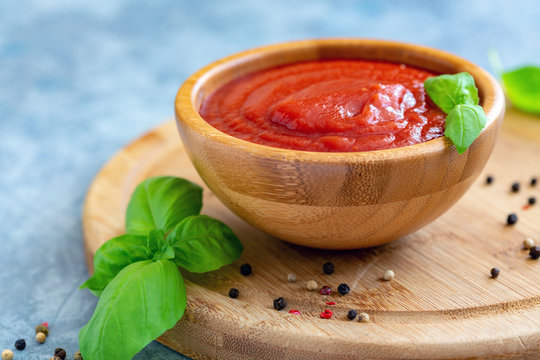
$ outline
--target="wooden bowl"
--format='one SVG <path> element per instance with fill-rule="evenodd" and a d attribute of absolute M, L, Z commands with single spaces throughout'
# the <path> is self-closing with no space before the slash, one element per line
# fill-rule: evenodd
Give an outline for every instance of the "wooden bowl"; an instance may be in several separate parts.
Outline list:
<path fill-rule="evenodd" d="M 205 67 L 188 78 L 179 90 L 174 104 L 178 128 L 186 150 L 201 177 L 217 197 L 229 208 L 248 223 L 278 238 L 295 244 L 324 249 L 352 249 L 370 247 L 390 242 L 411 233 L 432 221 L 458 201 L 481 172 L 493 148 L 503 118 L 505 105 L 502 90 L 494 78 L 481 68 L 459 57 L 431 48 L 396 42 L 360 39 L 324 39 L 294 42 L 263 47 L 230 56 Z M 248 142 L 223 133 L 206 122 L 197 112 L 206 97 L 224 84 L 245 74 L 280 65 L 302 61 L 330 58 L 386 60 L 411 65 L 439 73 L 469 72 L 475 79 L 488 122 L 481 134 L 465 153 L 460 155 L 450 141 L 443 137 L 415 145 L 393 149 L 362 152 L 334 153 L 299 151 L 271 147 Z"/>

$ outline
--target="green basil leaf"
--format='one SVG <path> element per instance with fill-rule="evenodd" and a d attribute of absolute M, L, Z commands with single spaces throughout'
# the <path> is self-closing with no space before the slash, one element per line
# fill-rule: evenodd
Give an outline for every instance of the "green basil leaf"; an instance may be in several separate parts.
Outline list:
<path fill-rule="evenodd" d="M 531 66 L 527 66 L 515 70 L 503 73 L 502 78 L 506 93 L 511 103 L 520 110 L 536 114 L 540 114 L 540 67 Z"/>
<path fill-rule="evenodd" d="M 185 217 L 198 214 L 202 206 L 202 188 L 195 184 L 184 179 L 173 177 L 155 177 L 146 180 L 139 185 L 135 190 L 128 205 L 126 215 L 126 233 L 131 234 L 142 235 L 146 236 L 151 230 L 158 229 L 168 232 Z"/>
<path fill-rule="evenodd" d="M 111 239 L 103 244 L 97 251 L 94 256 L 94 274 L 85 283 L 81 285 L 81 288 L 88 288 L 94 295 L 99 296 L 105 288 L 123 268 L 134 262 L 151 259 L 152 255 L 147 246 L 147 240 L 145 236 L 129 235 L 123 235 L 118 237 Z"/>
<path fill-rule="evenodd" d="M 199 273 L 216 270 L 223 266 L 231 263 L 240 257 L 244 247 L 231 229 L 220 221 L 204 215 L 197 215 L 188 217 L 178 224 L 168 235 L 167 240 L 173 247 L 176 255 L 174 260 L 177 265 L 191 272 Z"/>
<path fill-rule="evenodd" d="M 174 250 L 170 244 L 166 242 L 165 237 L 165 233 L 161 230 L 152 230 L 149 234 L 147 240 L 147 246 L 153 255 L 152 260 L 159 260 L 163 259 L 165 260 L 174 258 L 175 256 Z"/>
<path fill-rule="evenodd" d="M 81 354 L 85 359 L 100 360 L 129 360 L 150 342 L 175 325 L 182 316 L 186 307 L 186 291 L 182 277 L 175 264 L 168 260 L 161 260 L 154 262 L 148 260 L 134 263 L 124 268 L 104 290 L 93 315 L 88 324 L 79 332 L 79 341 Z"/>
<path fill-rule="evenodd" d="M 469 73 L 464 72 L 453 75 L 448 74 L 427 78 L 424 83 L 424 86 L 429 96 L 433 102 L 447 114 L 457 105 L 464 104 L 475 105 L 479 104 L 478 90 L 475 85 L 474 79 Z"/>
<path fill-rule="evenodd" d="M 478 105 L 461 104 L 454 107 L 447 115 L 444 135 L 449 138 L 453 142 L 457 149 L 458 153 L 463 153 L 473 142 L 477 138 L 487 121 L 483 108 Z"/>

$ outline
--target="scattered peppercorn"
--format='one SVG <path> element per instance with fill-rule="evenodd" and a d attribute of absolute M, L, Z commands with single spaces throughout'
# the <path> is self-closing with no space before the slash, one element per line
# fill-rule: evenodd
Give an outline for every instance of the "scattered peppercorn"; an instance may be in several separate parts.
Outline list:
<path fill-rule="evenodd" d="M 296 282 L 297 278 L 295 274 L 293 273 L 289 273 L 287 277 L 287 281 L 290 283 L 292 283 Z"/>
<path fill-rule="evenodd" d="M 493 176 L 489 175 L 490 176 L 487 176 L 486 180 L 486 184 L 488 184 L 488 185 L 493 183 L 494 179 Z"/>
<path fill-rule="evenodd" d="M 318 287 L 317 281 L 311 280 L 306 283 L 307 288 L 309 291 L 313 291 L 317 289 Z"/>
<path fill-rule="evenodd" d="M 336 303 L 332 301 L 328 301 L 330 302 L 326 302 L 326 305 L 336 305 Z"/>
<path fill-rule="evenodd" d="M 370 317 L 369 316 L 367 313 L 360 313 L 358 317 L 358 321 L 364 323 L 366 323 L 370 321 Z"/>
<path fill-rule="evenodd" d="M 517 193 L 515 192 L 519 192 L 520 188 L 520 183 L 518 182 L 514 182 L 511 187 L 512 192 Z"/>
<path fill-rule="evenodd" d="M 530 205 L 534 205 L 536 202 L 536 197 L 532 196 L 528 198 L 528 204 Z"/>
<path fill-rule="evenodd" d="M 537 179 L 536 177 L 532 177 L 530 181 L 530 185 L 532 186 L 536 186 L 537 184 Z"/>
<path fill-rule="evenodd" d="M 56 356 L 60 358 L 61 360 L 65 360 L 66 356 L 66 351 L 64 349 L 60 348 L 56 348 L 54 352 L 54 356 Z"/>
<path fill-rule="evenodd" d="M 540 246 L 532 246 L 530 249 L 529 255 L 532 259 L 536 260 L 536 259 L 540 258 Z"/>
<path fill-rule="evenodd" d="M 386 281 L 390 281 L 394 279 L 395 275 L 393 271 L 391 270 L 387 270 L 383 275 L 383 279 Z"/>
<path fill-rule="evenodd" d="M 330 295 L 331 293 L 331 289 L 330 287 L 325 285 L 326 286 L 323 286 L 320 290 L 320 294 L 323 295 Z"/>
<path fill-rule="evenodd" d="M 343 283 L 338 286 L 338 291 L 341 295 L 345 295 L 349 293 L 350 292 L 350 288 L 347 284 Z"/>
<path fill-rule="evenodd" d="M 247 276 L 251 274 L 252 273 L 252 269 L 250 264 L 246 263 L 240 266 L 240 271 L 242 275 Z"/>
<path fill-rule="evenodd" d="M 46 340 L 47 336 L 46 334 L 42 332 L 38 332 L 36 335 L 36 341 L 40 343 L 44 343 Z"/>
<path fill-rule="evenodd" d="M 528 237 L 524 239 L 523 244 L 523 245 L 525 249 L 529 249 L 535 245 L 535 243 L 534 239 Z"/>
<path fill-rule="evenodd" d="M 492 268 L 491 271 L 491 277 L 495 279 L 496 278 L 499 276 L 500 270 L 497 268 Z"/>
<path fill-rule="evenodd" d="M 2 351 L 1 355 L 1 359 L 4 360 L 12 360 L 13 358 L 13 352 L 11 350 L 7 349 L 6 349 Z"/>
<path fill-rule="evenodd" d="M 507 216 L 507 225 L 514 225 L 518 220 L 518 218 L 516 214 L 514 213 L 512 213 Z"/>
<path fill-rule="evenodd" d="M 26 343 L 24 339 L 20 339 L 15 342 L 15 348 L 18 350 L 24 350 L 26 346 Z"/>
<path fill-rule="evenodd" d="M 287 305 L 287 304 L 286 300 L 282 297 L 281 297 L 279 298 L 278 298 L 273 301 L 273 305 L 275 309 L 279 311 L 284 309 Z"/>
<path fill-rule="evenodd" d="M 48 326 L 47 326 L 44 324 L 38 324 L 35 329 L 35 332 L 36 334 L 40 332 L 45 334 L 47 336 L 49 335 L 49 331 Z"/>
<path fill-rule="evenodd" d="M 357 316 L 357 312 L 354 310 L 349 310 L 348 315 L 347 313 L 347 318 L 350 320 L 354 320 L 356 317 Z"/>
<path fill-rule="evenodd" d="M 326 262 L 323 266 L 323 272 L 328 275 L 334 273 L 335 269 L 335 268 L 334 264 L 330 262 Z"/>
<path fill-rule="evenodd" d="M 327 309 L 322 312 L 321 312 L 319 316 L 322 318 L 326 319 L 330 319 L 332 316 L 333 315 L 332 311 Z"/>
<path fill-rule="evenodd" d="M 74 356 L 74 360 L 83 360 L 83 358 L 80 352 L 81 351 L 76 351 L 78 352 L 75 352 Z"/>
<path fill-rule="evenodd" d="M 301 314 L 298 310 L 294 309 L 290 309 L 292 310 L 289 310 L 289 313 L 297 315 L 301 315 Z"/>
<path fill-rule="evenodd" d="M 232 298 L 237 298 L 239 295 L 239 290 L 235 288 L 231 288 L 229 291 L 229 297 Z"/>

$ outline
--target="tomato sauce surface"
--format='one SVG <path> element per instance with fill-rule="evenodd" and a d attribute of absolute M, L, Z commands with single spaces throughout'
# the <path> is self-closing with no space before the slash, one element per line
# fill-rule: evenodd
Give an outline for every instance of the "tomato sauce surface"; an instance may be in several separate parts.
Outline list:
<path fill-rule="evenodd" d="M 412 145 L 442 136 L 444 132 L 445 114 L 431 102 L 424 89 L 423 83 L 425 79 L 436 75 L 428 71 L 397 63 L 363 60 L 320 60 L 296 63 L 268 69 L 246 75 L 226 84 L 205 99 L 200 110 L 201 116 L 214 127 L 237 138 L 264 145 L 288 149 L 327 152 L 354 152 L 387 149 Z"/>

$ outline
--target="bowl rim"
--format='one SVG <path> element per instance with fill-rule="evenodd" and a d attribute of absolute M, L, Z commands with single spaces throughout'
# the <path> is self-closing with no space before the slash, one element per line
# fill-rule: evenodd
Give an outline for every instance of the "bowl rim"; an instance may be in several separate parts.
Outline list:
<path fill-rule="evenodd" d="M 289 50 L 299 50 L 312 51 L 325 46 L 338 46 L 349 47 L 353 45 L 359 45 L 393 49 L 406 49 L 436 59 L 451 63 L 457 67 L 465 68 L 475 79 L 476 84 L 482 94 L 482 103 L 487 119 L 486 125 L 479 136 L 498 125 L 496 120 L 503 114 L 505 106 L 504 93 L 498 82 L 485 70 L 479 66 L 465 59 L 442 50 L 420 45 L 403 42 L 376 39 L 356 38 L 321 38 L 279 43 L 258 47 L 233 54 L 215 61 L 200 69 L 188 77 L 178 90 L 175 100 L 175 117 L 180 130 L 180 122 L 202 136 L 228 146 L 233 146 L 244 152 L 269 158 L 328 163 L 379 161 L 390 158 L 395 159 L 405 159 L 421 155 L 441 153 L 452 149 L 457 152 L 450 140 L 443 136 L 438 138 L 412 145 L 388 149 L 354 152 L 323 152 L 280 148 L 256 143 L 234 137 L 210 125 L 200 114 L 195 105 L 197 97 L 204 83 L 221 72 L 236 64 L 257 60 L 264 56 L 272 55 Z M 485 85 L 480 89 L 479 83 Z"/>

